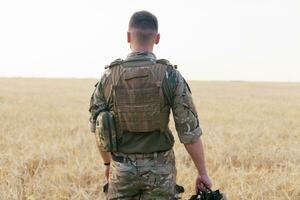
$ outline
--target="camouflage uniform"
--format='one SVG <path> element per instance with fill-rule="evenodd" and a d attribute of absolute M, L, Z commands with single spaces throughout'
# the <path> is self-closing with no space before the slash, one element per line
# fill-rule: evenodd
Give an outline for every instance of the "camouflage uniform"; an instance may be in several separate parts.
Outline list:
<path fill-rule="evenodd" d="M 172 149 L 174 142 L 174 138 L 171 131 L 168 127 L 162 131 L 154 131 L 146 134 L 140 133 L 124 132 L 118 142 L 119 147 L 117 152 L 112 153 L 112 161 L 110 173 L 109 184 L 108 199 L 172 199 L 175 192 L 176 171 L 174 153 Z M 176 128 L 180 142 L 186 144 L 196 142 L 202 133 L 194 104 L 192 100 L 190 88 L 180 73 L 166 60 L 160 60 L 166 68 L 161 87 L 163 94 L 163 98 L 160 98 L 160 110 L 168 113 L 172 109 L 174 119 Z M 95 85 L 95 89 L 92 95 L 89 110 L 91 114 L 90 121 L 94 125 L 100 112 L 114 110 L 114 100 L 111 95 L 112 81 L 116 78 L 112 66 L 120 64 L 119 59 L 114 62 L 110 64 L 110 68 L 106 70 L 100 81 Z M 146 52 L 130 53 L 124 62 L 136 63 L 147 61 L 155 63 L 159 62 L 153 53 Z"/>

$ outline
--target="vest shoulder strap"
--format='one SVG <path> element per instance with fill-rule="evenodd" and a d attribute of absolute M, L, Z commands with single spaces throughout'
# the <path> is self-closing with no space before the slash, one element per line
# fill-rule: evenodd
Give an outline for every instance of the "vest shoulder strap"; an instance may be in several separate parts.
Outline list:
<path fill-rule="evenodd" d="M 171 66 L 176 69 L 177 69 L 177 65 L 172 65 L 169 60 L 165 59 L 160 59 L 156 60 L 156 63 L 162 64 L 166 65 Z"/>
<path fill-rule="evenodd" d="M 113 67 L 120 65 L 125 61 L 119 58 L 115 60 L 105 67 L 105 69 L 111 69 Z"/>

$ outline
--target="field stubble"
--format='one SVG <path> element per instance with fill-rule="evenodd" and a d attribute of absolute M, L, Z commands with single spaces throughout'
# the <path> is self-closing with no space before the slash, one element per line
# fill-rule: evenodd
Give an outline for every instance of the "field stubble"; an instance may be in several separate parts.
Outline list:
<path fill-rule="evenodd" d="M 101 160 L 97 150 L 93 135 L 89 133 L 87 126 L 89 99 L 96 81 L 87 79 L 13 79 L 1 78 L 0 86 L 0 199 L 104 199 L 101 188 L 104 178 Z M 226 193 L 229 199 L 300 199 L 300 83 L 259 83 L 237 82 L 190 82 L 195 104 L 197 108 L 203 133 L 202 139 L 205 146 L 207 166 L 210 175 L 214 182 L 214 188 L 219 188 Z M 191 160 L 184 149 L 183 145 L 178 142 L 173 122 L 169 125 L 174 133 L 176 139 L 175 150 L 178 174 L 177 182 L 186 188 L 184 199 L 193 194 L 194 180 L 196 172 Z"/>

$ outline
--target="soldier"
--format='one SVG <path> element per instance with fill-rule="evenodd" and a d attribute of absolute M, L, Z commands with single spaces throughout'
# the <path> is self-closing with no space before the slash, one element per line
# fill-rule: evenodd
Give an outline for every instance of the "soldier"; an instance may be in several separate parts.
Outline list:
<path fill-rule="evenodd" d="M 109 183 L 107 198 L 111 200 L 116 199 L 146 199 L 165 200 L 174 198 L 176 176 L 175 159 L 173 150 L 174 140 L 172 133 L 168 126 L 170 109 L 172 110 L 176 128 L 180 142 L 184 144 L 199 173 L 195 176 L 195 188 L 211 187 L 212 183 L 206 171 L 203 148 L 200 136 L 202 133 L 189 86 L 177 69 L 168 61 L 164 59 L 157 59 L 153 52 L 154 44 L 158 44 L 160 39 L 157 18 L 148 11 L 141 11 L 133 14 L 130 20 L 127 35 L 127 40 L 132 51 L 125 60 L 117 59 L 110 64 L 101 79 L 96 85 L 92 95 L 89 110 L 91 114 L 90 121 L 91 132 L 96 132 L 95 136 L 105 167 L 105 175 Z"/>

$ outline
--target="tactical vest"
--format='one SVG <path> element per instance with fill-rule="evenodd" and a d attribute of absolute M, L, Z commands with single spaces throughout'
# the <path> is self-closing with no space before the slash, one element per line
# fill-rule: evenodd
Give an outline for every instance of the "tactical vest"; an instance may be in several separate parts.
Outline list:
<path fill-rule="evenodd" d="M 120 132 L 145 133 L 149 133 L 156 131 L 164 132 L 168 127 L 170 110 L 162 111 L 160 103 L 163 97 L 162 84 L 168 65 L 164 60 L 154 62 L 150 61 L 140 61 L 124 63 L 125 62 L 118 62 L 117 65 L 111 68 L 113 74 L 111 93 L 113 100 L 113 110 L 115 115 L 117 126 Z"/>

